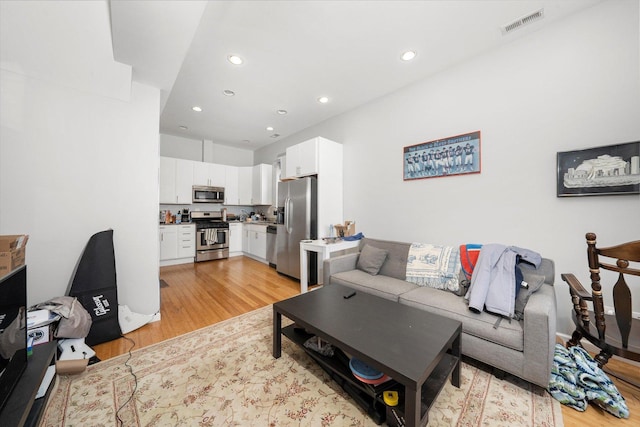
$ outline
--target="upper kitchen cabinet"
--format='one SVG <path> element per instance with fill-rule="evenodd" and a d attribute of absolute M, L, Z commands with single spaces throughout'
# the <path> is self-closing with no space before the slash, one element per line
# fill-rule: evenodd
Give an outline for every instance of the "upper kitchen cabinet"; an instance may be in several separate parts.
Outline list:
<path fill-rule="evenodd" d="M 314 175 L 320 175 L 323 173 L 332 173 L 336 167 L 342 168 L 342 161 L 343 155 L 342 144 L 337 143 L 321 137 L 316 137 L 311 139 L 289 147 L 286 150 L 286 159 L 282 173 L 282 179 L 291 179 Z M 339 173 L 341 175 L 341 169 Z"/>
<path fill-rule="evenodd" d="M 238 205 L 252 205 L 252 193 L 253 167 L 249 166 L 244 167 L 238 167 Z"/>
<path fill-rule="evenodd" d="M 160 203 L 167 204 L 190 204 L 192 200 L 193 170 L 193 162 L 188 160 L 164 157 L 160 157 L 160 188 L 159 195 Z"/>
<path fill-rule="evenodd" d="M 318 158 L 319 136 L 310 140 L 291 146 L 286 149 L 286 157 L 284 178 L 295 178 L 319 174 L 318 173 Z"/>
<path fill-rule="evenodd" d="M 252 176 L 252 205 L 273 205 L 272 194 L 272 173 L 273 169 L 272 165 L 264 164 L 259 164 L 254 166 L 253 165 Z"/>
<path fill-rule="evenodd" d="M 193 162 L 193 185 L 221 187 L 226 187 L 226 166 L 218 164 L 202 162 Z"/>
<path fill-rule="evenodd" d="M 226 165 L 225 168 L 225 205 L 239 205 L 239 178 L 238 167 L 234 166 L 230 166 Z"/>

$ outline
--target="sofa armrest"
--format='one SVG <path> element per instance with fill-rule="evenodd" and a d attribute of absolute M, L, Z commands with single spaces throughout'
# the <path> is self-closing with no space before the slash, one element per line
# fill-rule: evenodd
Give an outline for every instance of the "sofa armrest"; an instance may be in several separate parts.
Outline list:
<path fill-rule="evenodd" d="M 330 279 L 331 275 L 341 272 L 348 271 L 356 269 L 357 262 L 359 254 L 359 253 L 351 253 L 331 258 L 324 260 L 323 265 L 323 284 L 330 284 Z"/>
<path fill-rule="evenodd" d="M 530 296 L 524 311 L 524 348 L 525 364 L 524 369 L 527 377 L 536 377 L 534 382 L 538 384 L 548 384 L 552 366 L 556 339 L 556 299 L 554 286 L 544 284 L 539 290 Z"/>

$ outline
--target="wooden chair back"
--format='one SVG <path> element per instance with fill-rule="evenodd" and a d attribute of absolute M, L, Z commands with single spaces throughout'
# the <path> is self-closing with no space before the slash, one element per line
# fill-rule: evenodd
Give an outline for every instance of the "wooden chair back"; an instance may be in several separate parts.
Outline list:
<path fill-rule="evenodd" d="M 640 269 L 630 263 L 640 263 L 640 240 L 604 248 L 597 248 L 596 233 L 586 233 L 588 260 L 590 272 L 593 305 L 597 331 L 600 339 L 604 341 L 606 328 L 605 321 L 605 310 L 601 282 L 600 270 L 606 270 L 618 273 L 618 278 L 613 288 L 613 299 L 616 321 L 620 334 L 623 349 L 627 349 L 633 320 L 632 293 L 627 280 L 630 276 L 640 276 Z"/>

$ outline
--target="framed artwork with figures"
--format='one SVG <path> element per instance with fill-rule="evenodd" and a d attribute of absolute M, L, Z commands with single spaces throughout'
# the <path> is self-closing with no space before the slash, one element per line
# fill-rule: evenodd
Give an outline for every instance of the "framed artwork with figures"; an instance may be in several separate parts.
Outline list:
<path fill-rule="evenodd" d="M 480 173 L 481 169 L 481 138 L 480 131 L 473 132 L 422 143 L 404 147 L 403 152 L 403 177 L 405 181 L 410 180 Z"/>

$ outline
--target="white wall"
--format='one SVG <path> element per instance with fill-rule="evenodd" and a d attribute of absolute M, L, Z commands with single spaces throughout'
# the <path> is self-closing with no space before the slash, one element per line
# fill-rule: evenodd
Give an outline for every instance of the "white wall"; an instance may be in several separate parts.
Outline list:
<path fill-rule="evenodd" d="M 167 134 L 160 134 L 160 152 L 161 156 L 228 165 L 233 166 L 253 166 L 254 154 L 252 150 L 245 150 L 214 143 L 208 140 L 201 141 Z"/>
<path fill-rule="evenodd" d="M 112 60 L 108 11 L 104 2 L 1 2 L 2 59 L 0 73 L 1 102 L 0 117 L 0 234 L 30 234 L 27 250 L 29 305 L 65 294 L 76 264 L 88 240 L 94 233 L 110 228 L 114 229 L 114 236 L 119 302 L 128 305 L 134 312 L 150 314 L 159 311 L 158 210 L 159 90 L 131 82 L 131 69 Z"/>
<path fill-rule="evenodd" d="M 640 239 L 640 195 L 556 198 L 556 152 L 640 140 L 640 94 L 639 1 L 606 2 L 501 48 L 350 112 L 311 128 L 256 153 L 256 162 L 269 162 L 288 145 L 319 135 L 344 143 L 344 175 L 345 219 L 355 220 L 357 230 L 370 237 L 454 245 L 465 243 L 495 243 L 514 244 L 532 249 L 555 261 L 558 304 L 558 332 L 572 332 L 571 307 L 567 285 L 560 278 L 560 273 L 573 272 L 588 285 L 585 232 L 596 232 L 602 245 Z M 477 130 L 482 132 L 482 174 L 410 181 L 402 181 L 402 147 Z"/>

